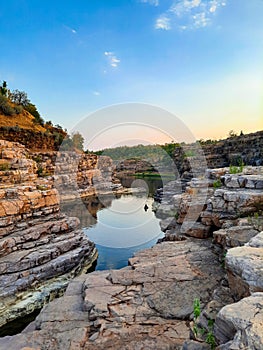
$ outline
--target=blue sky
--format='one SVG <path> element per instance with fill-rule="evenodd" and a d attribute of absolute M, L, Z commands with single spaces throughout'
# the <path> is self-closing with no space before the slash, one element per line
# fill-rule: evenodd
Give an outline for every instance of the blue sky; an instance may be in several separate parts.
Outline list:
<path fill-rule="evenodd" d="M 0 80 L 7 80 L 10 89 L 18 89 L 26 91 L 45 119 L 60 124 L 70 130 L 81 120 L 95 111 L 113 104 L 132 102 L 152 104 L 161 107 L 179 117 L 192 132 L 196 138 L 214 138 L 225 137 L 230 130 L 249 132 L 262 129 L 263 107 L 262 97 L 263 79 L 262 69 L 263 55 L 263 0 L 257 0 L 85 0 L 47 0 L 43 1 L 31 0 L 1 0 L 0 13 Z M 96 120 L 90 120 L 98 129 L 105 127 L 98 114 Z M 175 128 L 172 122 L 167 128 Z M 153 141 L 158 142 L 155 135 Z"/>

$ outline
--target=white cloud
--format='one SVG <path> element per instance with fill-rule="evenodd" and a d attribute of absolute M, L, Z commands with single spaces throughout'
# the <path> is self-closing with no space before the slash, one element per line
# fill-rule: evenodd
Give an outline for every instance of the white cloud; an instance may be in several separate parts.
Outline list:
<path fill-rule="evenodd" d="M 96 96 L 100 96 L 102 94 L 98 91 L 93 91 L 93 95 Z"/>
<path fill-rule="evenodd" d="M 170 20 L 168 17 L 161 15 L 163 16 L 161 16 L 156 20 L 155 27 L 156 29 L 169 30 L 171 29 Z"/>
<path fill-rule="evenodd" d="M 193 15 L 193 25 L 195 28 L 199 28 L 206 27 L 210 22 L 211 21 L 210 18 L 207 17 L 206 12 L 201 12 L 203 13 L 198 13 L 195 15 Z"/>
<path fill-rule="evenodd" d="M 66 25 L 63 26 L 73 34 L 77 34 L 77 31 L 73 28 L 70 27 Z"/>
<path fill-rule="evenodd" d="M 159 0 L 139 0 L 143 3 L 147 3 L 154 6 L 158 6 L 159 4 Z"/>
<path fill-rule="evenodd" d="M 190 30 L 207 27 L 208 25 L 212 23 L 212 19 L 215 14 L 220 7 L 226 6 L 226 0 L 173 0 L 173 4 L 162 14 L 158 17 L 155 23 L 155 28 L 168 30 L 175 26 L 181 30 Z"/>
<path fill-rule="evenodd" d="M 105 51 L 104 54 L 108 59 L 108 63 L 109 61 L 110 66 L 115 68 L 118 67 L 119 63 L 121 62 L 119 58 L 118 59 L 114 52 L 109 51 Z"/>

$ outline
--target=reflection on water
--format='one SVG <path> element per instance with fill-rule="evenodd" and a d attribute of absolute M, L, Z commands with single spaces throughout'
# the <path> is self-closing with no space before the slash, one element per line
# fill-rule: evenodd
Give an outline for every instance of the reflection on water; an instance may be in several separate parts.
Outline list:
<path fill-rule="evenodd" d="M 151 209 L 152 207 L 153 199 L 142 194 L 136 194 L 134 195 L 109 196 L 97 197 L 90 197 L 80 200 L 62 204 L 63 209 L 69 216 L 76 216 L 81 220 L 81 225 L 89 238 L 95 243 L 99 253 L 96 269 L 101 270 L 119 268 L 127 266 L 128 260 L 136 251 L 152 246 L 156 243 L 157 239 L 163 236 L 159 225 L 159 221 L 155 216 Z M 160 179 L 153 179 L 156 181 L 151 181 L 151 185 L 147 184 L 150 194 L 153 194 L 156 188 L 160 187 Z M 149 208 L 145 211 L 145 204 Z M 134 179 L 128 183 L 131 185 Z"/>
<path fill-rule="evenodd" d="M 152 198 L 157 188 L 159 188 L 163 187 L 163 182 L 161 178 L 159 177 L 153 178 L 147 177 L 140 177 L 140 180 L 142 180 L 146 182 L 148 188 L 149 196 Z M 120 179 L 122 186 L 129 188 L 132 187 L 132 183 L 137 179 L 139 179 L 139 177 L 127 176 L 128 177 L 124 177 L 120 178 Z"/>

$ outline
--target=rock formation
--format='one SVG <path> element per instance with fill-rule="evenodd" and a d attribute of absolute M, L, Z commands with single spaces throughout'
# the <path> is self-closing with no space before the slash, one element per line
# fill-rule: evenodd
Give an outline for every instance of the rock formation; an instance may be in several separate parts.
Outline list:
<path fill-rule="evenodd" d="M 76 156 L 78 163 L 75 173 L 68 175 L 72 169 L 72 154 L 60 154 L 65 161 L 56 163 L 59 168 L 66 164 L 66 169 L 53 176 L 42 176 L 54 173 L 55 166 L 54 162 L 57 154 L 53 153 L 36 154 L 32 155 L 20 144 L 7 141 L 0 141 L 0 286 L 0 326 L 17 318 L 42 307 L 46 302 L 63 293 L 70 279 L 84 269 L 88 269 L 97 258 L 97 252 L 93 243 L 89 241 L 84 233 L 79 227 L 79 219 L 69 217 L 61 212 L 59 199 L 67 197 L 65 191 L 59 194 L 58 189 L 54 185 L 55 180 L 59 179 L 64 189 L 69 182 L 79 194 L 92 194 L 102 189 L 110 191 L 114 185 L 110 182 L 111 174 L 111 164 L 109 159 L 100 159 L 96 156 L 90 155 Z M 96 188 L 95 177 L 98 185 Z M 115 187 L 119 188 L 118 183 Z"/>
<path fill-rule="evenodd" d="M 137 253 L 129 261 L 129 266 L 120 270 L 113 270 L 80 275 L 71 281 L 63 297 L 55 300 L 45 306 L 35 321 L 28 326 L 21 334 L 1 339 L 0 348 L 16 350 L 25 348 L 36 349 L 68 350 L 81 349 L 147 349 L 162 350 L 167 349 L 206 350 L 217 343 L 218 350 L 243 349 L 260 350 L 263 345 L 262 308 L 263 304 L 262 243 L 263 236 L 262 227 L 263 184 L 262 167 L 248 167 L 238 174 L 231 174 L 230 168 L 209 169 L 204 178 L 194 178 L 187 185 L 184 193 L 175 182 L 164 189 L 161 202 L 155 209 L 163 218 L 161 224 L 165 233 L 164 241 L 151 248 Z M 75 178 L 90 184 L 86 168 L 73 170 Z M 69 160 L 62 164 L 65 170 L 65 181 L 71 189 L 71 183 L 66 176 L 79 160 L 75 159 L 71 165 Z M 193 302 L 197 298 L 200 302 L 200 316 L 194 319 Z M 4 268 L 11 268 L 5 260 Z M 60 182 L 62 174 L 55 175 Z M 81 184 L 77 188 L 81 195 Z M 72 188 L 76 190 L 76 181 Z M 40 185 L 44 186 L 43 178 Z"/>
<path fill-rule="evenodd" d="M 92 273 L 78 277 L 70 283 L 65 294 L 62 298 L 55 300 L 46 306 L 33 324 L 21 334 L 13 337 L 6 337 L 1 340 L 0 349 L 9 348 L 16 350 L 25 347 L 56 350 L 61 349 L 125 349 L 129 350 L 140 349 L 181 349 L 183 343 L 189 336 L 189 327 L 187 322 L 193 311 L 193 298 L 200 298 L 202 306 L 207 304 L 211 298 L 211 294 L 223 277 L 224 272 L 218 261 L 217 256 L 211 251 L 209 242 L 194 241 L 190 239 L 185 242 L 167 242 L 137 253 L 129 260 L 130 266 L 124 269 Z"/>

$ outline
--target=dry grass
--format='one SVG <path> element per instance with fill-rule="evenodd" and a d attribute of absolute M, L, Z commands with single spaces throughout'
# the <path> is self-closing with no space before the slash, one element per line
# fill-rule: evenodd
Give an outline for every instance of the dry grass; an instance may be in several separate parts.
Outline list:
<path fill-rule="evenodd" d="M 6 126 L 7 127 L 13 127 L 17 126 L 23 129 L 25 129 L 37 132 L 45 132 L 46 130 L 45 128 L 38 124 L 34 123 L 34 117 L 28 112 L 24 110 L 22 113 L 13 115 L 14 116 L 6 116 L 0 113 L 0 127 Z"/>

